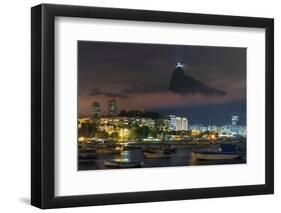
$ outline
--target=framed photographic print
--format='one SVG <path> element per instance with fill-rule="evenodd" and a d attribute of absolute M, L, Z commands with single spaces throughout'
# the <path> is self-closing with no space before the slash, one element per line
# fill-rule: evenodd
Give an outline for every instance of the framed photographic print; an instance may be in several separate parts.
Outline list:
<path fill-rule="evenodd" d="M 40 208 L 52 208 L 190 199 L 249 195 L 270 194 L 274 192 L 274 90 L 274 20 L 269 18 L 261 18 L 137 10 L 43 4 L 31 8 L 32 108 L 31 204 Z"/>

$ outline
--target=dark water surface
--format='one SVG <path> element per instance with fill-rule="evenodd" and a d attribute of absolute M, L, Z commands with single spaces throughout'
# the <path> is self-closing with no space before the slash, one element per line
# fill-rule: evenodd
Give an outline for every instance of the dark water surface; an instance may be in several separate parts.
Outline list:
<path fill-rule="evenodd" d="M 241 164 L 246 163 L 246 156 L 244 153 L 241 158 L 234 160 L 208 160 L 206 161 L 196 160 L 194 154 L 191 152 L 196 151 L 207 151 L 207 148 L 179 148 L 176 153 L 169 158 L 165 159 L 148 159 L 144 158 L 141 149 L 135 149 L 123 151 L 119 154 L 97 154 L 97 157 L 91 161 L 79 161 L 78 170 L 87 170 L 110 169 L 114 169 L 104 166 L 104 161 L 108 160 L 119 159 L 127 159 L 130 161 L 142 161 L 143 163 L 142 168 L 159 167 L 183 166 L 207 165 L 230 164 Z"/>

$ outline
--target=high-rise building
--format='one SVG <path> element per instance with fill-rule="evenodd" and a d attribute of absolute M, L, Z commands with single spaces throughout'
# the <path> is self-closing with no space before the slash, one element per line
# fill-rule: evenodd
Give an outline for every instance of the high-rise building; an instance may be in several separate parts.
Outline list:
<path fill-rule="evenodd" d="M 109 117 L 113 117 L 113 116 L 117 115 L 117 101 L 113 99 L 112 99 L 108 101 L 108 115 Z"/>
<path fill-rule="evenodd" d="M 238 115 L 234 114 L 233 116 L 232 114 L 231 121 L 232 126 L 237 126 L 238 125 L 239 117 Z"/>
<path fill-rule="evenodd" d="M 183 117 L 176 117 L 176 131 L 187 131 L 188 129 L 188 122 L 187 118 Z"/>
<path fill-rule="evenodd" d="M 182 121 L 181 117 L 176 117 L 176 131 L 178 131 L 182 130 Z"/>
<path fill-rule="evenodd" d="M 170 128 L 172 131 L 176 131 L 176 116 L 174 115 L 169 115 L 170 121 Z"/>
<path fill-rule="evenodd" d="M 94 102 L 92 103 L 91 114 L 91 118 L 93 119 L 100 118 L 101 112 L 101 107 L 99 103 L 98 102 Z"/>
<path fill-rule="evenodd" d="M 183 116 L 182 121 L 182 130 L 187 131 L 188 129 L 188 122 L 187 118 L 184 118 Z"/>

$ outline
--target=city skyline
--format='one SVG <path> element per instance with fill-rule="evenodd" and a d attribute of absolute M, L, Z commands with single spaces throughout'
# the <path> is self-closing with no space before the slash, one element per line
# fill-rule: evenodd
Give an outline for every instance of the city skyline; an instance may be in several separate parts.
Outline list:
<path fill-rule="evenodd" d="M 206 137 L 209 141 L 225 138 L 246 137 L 246 126 L 238 124 L 241 117 L 236 114 L 232 114 L 228 122 L 224 125 L 216 126 L 209 121 L 209 125 L 205 125 L 198 123 L 191 123 L 187 117 L 182 117 L 175 115 L 162 115 L 156 112 L 136 111 L 125 111 L 121 110 L 118 114 L 118 102 L 114 99 L 110 99 L 108 102 L 108 113 L 104 115 L 101 112 L 101 107 L 99 103 L 94 101 L 91 110 L 92 114 L 90 118 L 82 118 L 78 119 L 78 124 L 80 139 L 85 141 L 85 136 L 92 139 L 97 140 L 97 137 L 102 140 L 111 140 L 117 142 L 121 142 L 134 140 L 146 142 L 147 141 L 181 141 L 199 138 L 206 141 Z"/>
<path fill-rule="evenodd" d="M 122 109 L 118 110 L 118 102 L 114 99 L 109 99 L 106 106 L 103 107 L 107 109 L 107 113 L 106 111 L 102 114 L 101 112 L 103 108 L 100 104 L 99 102 L 93 101 L 92 105 L 91 106 L 91 116 L 88 116 L 89 119 L 94 119 L 110 117 L 124 117 L 118 113 L 123 111 L 127 112 Z M 233 113 L 228 116 L 228 121 L 225 123 L 218 126 L 230 125 L 234 125 L 246 126 L 241 121 L 241 117 L 243 121 L 243 118 L 247 116 L 245 115 L 247 114 L 241 114 Z M 187 121 L 191 126 L 194 125 L 214 126 L 216 126 L 210 119 L 207 124 L 194 121 L 193 122 L 188 119 Z M 172 116 L 179 117 L 180 117 L 180 115 L 174 114 L 158 114 L 162 116 L 167 118 Z M 81 116 L 80 118 L 84 119 L 88 117 L 85 117 Z M 129 111 L 128 112 L 133 111 L 138 111 L 133 109 Z M 112 110 L 113 111 L 115 112 L 113 114 Z M 159 112 L 154 112 L 157 113 Z"/>

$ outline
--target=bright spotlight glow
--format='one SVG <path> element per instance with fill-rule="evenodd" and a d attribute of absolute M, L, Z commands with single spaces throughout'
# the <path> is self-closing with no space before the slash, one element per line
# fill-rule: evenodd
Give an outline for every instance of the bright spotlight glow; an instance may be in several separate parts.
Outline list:
<path fill-rule="evenodd" d="M 176 68 L 181 67 L 183 67 L 183 64 L 179 63 L 177 63 Z"/>

